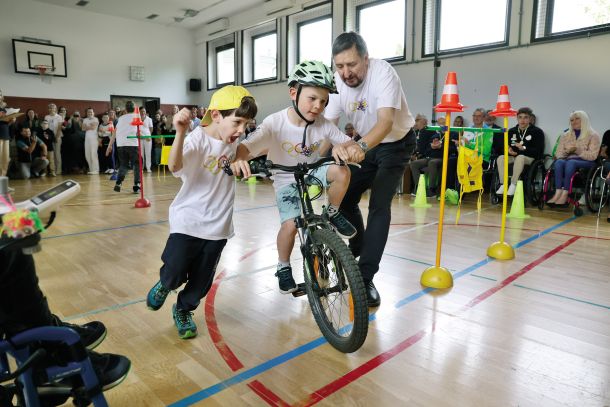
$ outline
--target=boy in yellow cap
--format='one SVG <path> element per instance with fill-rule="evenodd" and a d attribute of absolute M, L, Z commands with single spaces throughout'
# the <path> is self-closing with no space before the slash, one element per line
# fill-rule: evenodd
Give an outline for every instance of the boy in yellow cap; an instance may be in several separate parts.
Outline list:
<path fill-rule="evenodd" d="M 256 116 L 257 108 L 254 98 L 244 87 L 229 85 L 215 92 L 202 122 L 206 127 L 198 126 L 185 138 L 191 122 L 191 110 L 184 108 L 172 117 L 176 133 L 170 154 L 168 166 L 173 175 L 182 179 L 183 185 L 169 208 L 170 234 L 161 258 L 164 263 L 160 270 L 160 279 L 150 290 L 147 296 L 147 308 L 157 311 L 164 303 L 170 291 L 185 285 L 172 308 L 173 318 L 181 339 L 197 336 L 197 328 L 191 315 L 210 288 L 221 253 L 228 239 L 234 235 L 232 220 L 235 186 L 234 179 L 223 172 L 224 163 L 232 161 L 235 156 L 237 146 L 235 142 L 244 132 L 248 121 Z"/>

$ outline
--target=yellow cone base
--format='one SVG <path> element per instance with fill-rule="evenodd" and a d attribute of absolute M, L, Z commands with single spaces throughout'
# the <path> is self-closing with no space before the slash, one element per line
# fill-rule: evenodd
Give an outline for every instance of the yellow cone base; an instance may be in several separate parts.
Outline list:
<path fill-rule="evenodd" d="M 419 208 L 428 208 L 433 205 L 427 203 L 426 190 L 426 184 L 425 177 L 422 173 L 419 178 L 416 196 L 414 203 L 410 204 L 410 207 Z"/>
<path fill-rule="evenodd" d="M 495 259 L 502 260 L 510 260 L 515 258 L 515 254 L 514 250 L 512 246 L 505 242 L 494 242 L 487 250 L 487 256 Z"/>
<path fill-rule="evenodd" d="M 420 283 L 422 286 L 441 289 L 450 288 L 453 286 L 453 278 L 451 274 L 447 268 L 441 267 L 431 266 L 425 270 L 422 274 L 420 279 Z"/>

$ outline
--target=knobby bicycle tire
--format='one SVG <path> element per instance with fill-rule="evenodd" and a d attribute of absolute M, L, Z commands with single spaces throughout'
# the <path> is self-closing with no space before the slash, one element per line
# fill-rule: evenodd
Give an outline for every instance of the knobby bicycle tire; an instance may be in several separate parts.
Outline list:
<path fill-rule="evenodd" d="M 310 245 L 311 250 L 309 255 L 304 256 L 305 278 L 305 287 L 311 309 L 315 320 L 323 335 L 331 345 L 341 352 L 350 353 L 359 349 L 365 341 L 368 331 L 368 308 L 364 284 L 357 264 L 351 252 L 344 242 L 333 231 L 326 229 L 317 229 L 312 233 Z"/>

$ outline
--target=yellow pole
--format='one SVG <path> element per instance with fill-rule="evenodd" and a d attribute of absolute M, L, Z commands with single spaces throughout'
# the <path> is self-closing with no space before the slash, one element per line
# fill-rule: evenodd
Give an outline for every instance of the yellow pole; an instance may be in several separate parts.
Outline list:
<path fill-rule="evenodd" d="M 443 225 L 445 202 L 445 196 L 448 160 L 449 143 L 451 142 L 450 137 L 451 113 L 447 112 L 445 122 L 447 129 L 444 136 L 443 153 L 442 172 L 440 198 L 440 206 L 437 239 L 436 260 L 435 264 L 437 268 L 440 267 L 441 257 L 442 236 L 443 232 Z"/>
<path fill-rule="evenodd" d="M 509 159 L 508 150 L 508 116 L 504 116 L 504 166 L 503 171 L 504 175 L 503 192 L 503 200 L 502 213 L 501 226 L 500 241 L 494 243 L 487 248 L 487 256 L 500 260 L 509 260 L 515 257 L 514 249 L 509 244 L 505 242 L 505 235 L 507 203 L 508 177 L 508 157 Z"/>
<path fill-rule="evenodd" d="M 505 238 L 506 214 L 507 208 L 507 195 L 509 159 L 508 150 L 508 116 L 504 116 L 504 157 L 503 180 L 504 178 L 502 217 L 501 223 L 501 227 L 500 242 L 504 244 Z"/>

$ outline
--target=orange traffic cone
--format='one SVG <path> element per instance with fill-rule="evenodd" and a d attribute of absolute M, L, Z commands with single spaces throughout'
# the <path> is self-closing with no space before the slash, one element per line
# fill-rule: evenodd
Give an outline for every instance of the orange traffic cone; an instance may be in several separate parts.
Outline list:
<path fill-rule="evenodd" d="M 497 117 L 507 116 L 505 117 L 512 116 L 516 116 L 518 111 L 513 110 L 510 103 L 509 98 L 509 94 L 507 85 L 501 85 L 497 101 L 496 109 L 490 114 Z"/>
<path fill-rule="evenodd" d="M 448 72 L 445 83 L 440 103 L 434 107 L 436 112 L 463 112 L 465 106 L 460 103 L 457 85 L 456 72 Z"/>
<path fill-rule="evenodd" d="M 129 123 L 133 126 L 139 126 L 144 125 L 144 123 L 141 118 L 139 110 L 139 108 L 136 104 L 135 109 L 133 115 L 134 115 L 131 123 Z"/>

